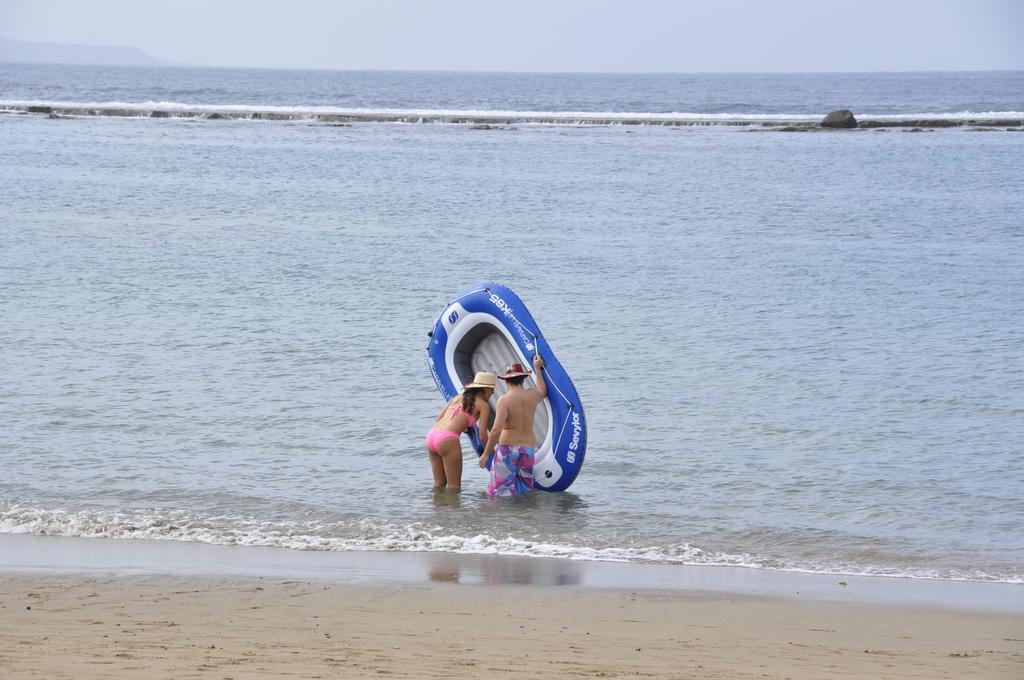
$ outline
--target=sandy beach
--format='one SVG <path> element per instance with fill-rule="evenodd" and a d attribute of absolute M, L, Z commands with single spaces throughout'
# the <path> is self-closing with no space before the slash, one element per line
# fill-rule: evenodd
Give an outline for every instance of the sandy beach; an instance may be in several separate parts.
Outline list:
<path fill-rule="evenodd" d="M 700 591 L 459 584 L 439 580 L 418 585 L 351 584 L 277 578 L 171 575 L 132 576 L 7 572 L 0 575 L 0 671 L 4 678 L 167 678 L 344 677 L 473 678 L 496 673 L 504 677 L 789 678 L 1019 678 L 1024 667 L 1024 618 L 1020 614 L 899 605 L 812 601 Z"/>

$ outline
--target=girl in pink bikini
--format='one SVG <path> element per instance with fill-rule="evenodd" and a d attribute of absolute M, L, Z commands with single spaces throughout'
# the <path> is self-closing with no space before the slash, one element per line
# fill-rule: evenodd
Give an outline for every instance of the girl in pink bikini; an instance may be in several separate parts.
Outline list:
<path fill-rule="evenodd" d="M 434 489 L 446 488 L 460 491 L 463 459 L 460 438 L 460 434 L 480 422 L 479 435 L 481 444 L 486 445 L 489 420 L 491 410 L 488 400 L 493 394 L 496 384 L 496 377 L 493 373 L 478 372 L 471 383 L 466 385 L 463 392 L 450 400 L 440 412 L 426 438 L 426 442 L 434 479 Z"/>

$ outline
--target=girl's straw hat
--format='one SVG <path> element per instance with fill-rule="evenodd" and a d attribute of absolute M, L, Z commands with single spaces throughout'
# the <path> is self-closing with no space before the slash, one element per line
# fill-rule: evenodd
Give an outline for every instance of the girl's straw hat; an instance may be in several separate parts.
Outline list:
<path fill-rule="evenodd" d="M 472 382 L 465 385 L 465 388 L 496 388 L 496 377 L 493 373 L 481 371 L 482 372 L 477 372 Z"/>

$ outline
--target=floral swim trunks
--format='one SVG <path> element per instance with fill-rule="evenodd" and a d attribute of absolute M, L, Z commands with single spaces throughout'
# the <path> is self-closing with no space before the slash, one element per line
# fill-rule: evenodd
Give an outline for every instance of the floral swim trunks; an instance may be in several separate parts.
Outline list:
<path fill-rule="evenodd" d="M 534 490 L 534 480 L 533 473 L 535 454 L 535 449 L 528 447 L 515 447 L 504 444 L 499 444 L 495 447 L 494 455 L 490 471 L 490 481 L 487 487 L 487 493 L 492 496 L 513 496 Z"/>

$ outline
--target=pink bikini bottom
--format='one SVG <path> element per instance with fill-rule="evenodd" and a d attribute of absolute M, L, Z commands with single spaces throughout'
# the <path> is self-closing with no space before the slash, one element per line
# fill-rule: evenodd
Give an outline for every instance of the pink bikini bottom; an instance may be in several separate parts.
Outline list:
<path fill-rule="evenodd" d="M 449 438 L 453 438 L 458 439 L 460 435 L 459 433 L 443 429 L 431 429 L 428 433 L 426 439 L 428 450 L 432 453 L 438 453 L 438 447 L 440 443 Z"/>

